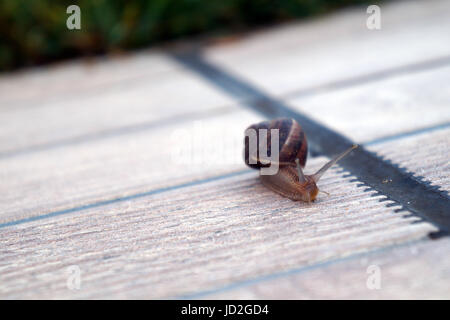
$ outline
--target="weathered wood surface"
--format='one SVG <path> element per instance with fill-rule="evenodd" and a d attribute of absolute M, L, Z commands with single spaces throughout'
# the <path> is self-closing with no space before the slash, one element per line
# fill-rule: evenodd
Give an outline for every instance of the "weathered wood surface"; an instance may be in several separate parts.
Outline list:
<path fill-rule="evenodd" d="M 69 144 L 74 141 L 88 141 L 98 136 L 115 134 L 141 128 L 156 126 L 160 123 L 175 121 L 181 118 L 201 118 L 216 113 L 221 113 L 226 105 L 230 105 L 233 101 L 222 93 L 211 89 L 208 85 L 192 76 L 190 72 L 177 70 L 168 74 L 138 81 L 121 81 L 121 85 L 104 89 L 99 88 L 93 92 L 72 92 L 68 99 L 64 94 L 57 99 L 48 101 L 30 100 L 26 106 L 17 106 L 7 103 L 0 110 L 0 125 L 2 129 L 0 156 L 13 154 L 31 149 L 44 149 L 57 144 Z"/>
<path fill-rule="evenodd" d="M 68 209 L 92 203 L 164 188 L 246 169 L 242 159 L 243 132 L 248 125 L 263 118 L 235 108 L 234 112 L 209 117 L 205 120 L 177 122 L 126 134 L 118 134 L 81 143 L 60 146 L 43 151 L 26 153 L 12 157 L 0 158 L 0 175 L 2 182 L 0 189 L 4 200 L 0 204 L 0 223 Z M 210 162 L 203 156 L 208 154 L 214 157 Z"/>
<path fill-rule="evenodd" d="M 359 84 L 338 90 L 319 93 L 310 96 L 294 98 L 288 102 L 298 110 L 359 143 L 364 143 L 390 136 L 402 134 L 406 132 L 438 126 L 444 124 L 450 125 L 450 110 L 449 106 L 450 86 L 450 65 L 440 67 L 440 68 L 391 77 L 383 80 L 364 84 Z"/>
<path fill-rule="evenodd" d="M 350 183 L 351 177 L 344 178 L 334 170 L 321 182 L 320 187 L 332 195 L 321 195 L 316 203 L 310 205 L 277 196 L 262 186 L 254 171 L 239 176 L 201 185 L 85 210 L 47 220 L 42 220 L 2 229 L 2 278 L 0 289 L 2 295 L 14 298 L 40 296 L 38 297 L 118 298 L 122 297 L 165 298 L 187 295 L 233 282 L 338 258 L 407 241 L 420 239 L 435 228 L 426 223 L 411 223 L 418 218 L 405 218 L 403 213 L 395 212 L 396 207 L 387 207 L 369 192 L 357 187 L 357 182 Z M 66 287 L 67 267 L 77 264 L 83 273 L 83 290 L 72 292 Z M 327 159 L 319 158 L 310 162 L 312 171 L 316 169 Z"/>
<path fill-rule="evenodd" d="M 295 23 L 271 30 L 258 32 L 233 45 L 228 44 L 212 48 L 205 53 L 207 59 L 249 81 L 272 95 L 291 95 L 308 94 L 330 89 L 334 89 L 351 84 L 356 85 L 363 82 L 381 79 L 386 75 L 393 75 L 414 70 L 423 64 L 427 65 L 442 59 L 448 63 L 450 48 L 450 8 L 445 0 L 430 0 L 425 7 L 421 1 L 406 1 L 381 4 L 382 20 L 381 30 L 374 31 L 366 29 L 366 6 L 301 23 Z"/>
<path fill-rule="evenodd" d="M 232 97 L 194 72 L 172 59 L 170 50 L 145 50 L 125 58 L 100 59 L 86 64 L 81 61 L 0 76 L 0 298 L 170 298 L 174 297 L 299 298 L 373 298 L 450 297 L 449 260 L 436 258 L 448 252 L 448 240 L 430 241 L 426 235 L 437 228 L 417 218 L 364 186 L 336 166 L 320 181 L 319 187 L 332 195 L 321 194 L 313 205 L 289 201 L 262 187 L 255 171 L 246 168 L 241 160 L 243 128 L 263 117 L 243 107 L 242 98 Z M 425 7 L 418 1 L 402 1 L 382 6 L 382 31 L 370 31 L 365 28 L 365 8 L 344 11 L 318 19 L 252 33 L 236 41 L 204 48 L 205 58 L 264 91 L 284 100 L 288 105 L 348 137 L 444 191 L 450 190 L 449 140 L 450 8 L 447 1 L 429 1 Z M 361 261 L 380 261 L 384 286 L 375 292 L 366 289 L 366 267 Z M 76 265 L 81 269 L 81 290 L 67 288 L 68 267 Z M 309 158 L 306 172 L 315 171 L 327 158 Z M 180 151 L 201 159 L 175 158 Z M 214 159 L 205 159 L 204 154 L 214 155 Z"/>
<path fill-rule="evenodd" d="M 168 73 L 176 69 L 180 69 L 179 65 L 175 63 L 163 52 L 154 49 L 150 50 L 143 50 L 138 53 L 130 55 L 112 56 L 106 59 L 102 58 L 96 59 L 82 60 L 42 67 L 31 70 L 25 70 L 12 74 L 0 75 L 0 106 L 14 106 L 33 107 L 52 101 L 62 101 L 82 95 L 95 94 L 99 91 L 113 91 L 119 89 L 128 83 L 131 88 L 136 84 L 162 78 Z"/>
<path fill-rule="evenodd" d="M 213 299 L 356 299 L 450 299 L 450 291 L 448 287 L 450 280 L 449 268 L 450 264 L 450 256 L 442 252 L 450 252 L 450 243 L 448 239 L 434 242 L 409 243 L 401 246 L 391 247 L 376 251 L 368 255 L 360 255 L 316 266 L 312 268 L 298 268 L 285 273 L 274 274 L 270 277 L 236 284 L 232 287 L 219 288 L 212 292 L 199 293 L 196 298 Z M 376 282 L 372 277 L 377 273 L 380 277 L 380 283 Z"/>
<path fill-rule="evenodd" d="M 371 145 L 368 148 L 383 157 L 397 164 L 406 171 L 413 173 L 417 178 L 422 178 L 443 191 L 450 192 L 450 159 L 449 155 L 450 143 L 450 128 L 447 128 L 402 138 L 398 140 L 386 141 Z"/>

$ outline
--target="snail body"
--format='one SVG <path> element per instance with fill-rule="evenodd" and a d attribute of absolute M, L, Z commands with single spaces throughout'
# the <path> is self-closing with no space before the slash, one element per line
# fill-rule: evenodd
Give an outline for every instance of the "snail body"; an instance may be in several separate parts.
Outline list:
<path fill-rule="evenodd" d="M 295 201 L 300 201 L 310 202 L 315 200 L 319 191 L 319 190 L 314 180 L 311 176 L 306 176 L 306 181 L 300 182 L 298 177 L 297 168 L 290 166 L 285 167 L 281 167 L 276 175 L 260 175 L 260 179 L 265 186 L 275 192 L 285 197 Z"/>
<path fill-rule="evenodd" d="M 334 164 L 358 146 L 353 146 L 331 160 L 314 174 L 310 175 L 304 175 L 303 170 L 306 164 L 308 148 L 307 143 L 306 136 L 302 128 L 294 119 L 281 118 L 269 121 L 265 121 L 249 126 L 246 131 L 244 158 L 245 164 L 254 169 L 260 170 L 260 179 L 265 186 L 275 192 L 294 201 L 300 201 L 311 202 L 315 200 L 319 191 L 317 183 L 323 174 Z M 263 129 L 264 135 L 256 135 L 257 144 L 256 149 L 252 153 L 250 134 L 252 130 L 259 131 Z M 278 156 L 278 161 L 272 159 L 268 164 L 267 157 L 261 156 L 260 149 L 266 149 L 262 154 L 274 155 L 274 151 Z M 263 170 L 274 164 L 276 165 L 278 170 L 273 174 L 264 174 Z M 274 134 L 278 135 L 278 142 L 270 136 Z M 267 135 L 267 141 L 263 140 Z"/>

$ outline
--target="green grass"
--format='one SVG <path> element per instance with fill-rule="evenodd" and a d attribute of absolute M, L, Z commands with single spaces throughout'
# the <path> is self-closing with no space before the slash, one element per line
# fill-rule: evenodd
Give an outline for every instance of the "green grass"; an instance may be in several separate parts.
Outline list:
<path fill-rule="evenodd" d="M 20 67 L 44 63 L 64 58 L 137 48 L 172 39 L 209 32 L 231 32 L 259 25 L 265 25 L 287 20 L 306 17 L 324 13 L 352 4 L 372 4 L 378 1 L 358 0 L 255 0 L 251 1 L 235 0 L 114 0 L 1 0 L 0 5 L 0 70 L 8 70 Z M 66 26 L 67 15 L 66 8 L 72 4 L 77 4 L 81 9 L 81 30 L 68 30 Z"/>

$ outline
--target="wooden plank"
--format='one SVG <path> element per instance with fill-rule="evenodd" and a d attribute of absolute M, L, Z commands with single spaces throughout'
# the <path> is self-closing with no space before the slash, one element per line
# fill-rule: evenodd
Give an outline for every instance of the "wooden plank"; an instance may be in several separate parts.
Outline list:
<path fill-rule="evenodd" d="M 424 182 L 429 182 L 443 191 L 450 192 L 450 128 L 438 130 L 408 137 L 392 141 L 387 141 L 369 146 L 369 150 L 376 152 L 382 157 L 391 161 L 407 171 L 412 173 L 417 177 L 423 177 Z"/>
<path fill-rule="evenodd" d="M 381 197 L 365 191 L 337 168 L 323 177 L 318 187 L 332 195 L 320 195 L 316 203 L 310 205 L 281 197 L 263 187 L 254 171 L 231 178 L 107 205 L 87 209 L 48 219 L 1 228 L 0 297 L 8 298 L 162 298 L 186 295 L 227 285 L 239 281 L 336 259 L 424 237 L 435 228 L 426 223 L 412 223 L 416 218 L 405 218 L 403 213 L 395 212 L 396 207 L 386 207 L 387 202 L 379 202 Z M 82 276 L 80 290 L 69 290 L 67 286 L 67 268 L 73 265 L 79 266 Z M 326 158 L 316 158 L 309 161 L 308 170 L 314 171 L 325 162 Z"/>
<path fill-rule="evenodd" d="M 446 253 L 450 252 L 450 242 L 447 238 L 439 241 L 425 241 L 395 248 L 385 249 L 375 253 L 364 255 L 359 255 L 351 259 L 346 259 L 330 264 L 318 265 L 313 268 L 295 269 L 283 274 L 275 274 L 265 279 L 254 279 L 252 283 L 243 283 L 235 288 L 218 288 L 216 292 L 202 297 L 206 299 L 450 299 L 450 256 Z M 374 279 L 375 273 L 379 274 L 380 278 L 379 286 Z"/>
<path fill-rule="evenodd" d="M 205 53 L 205 57 L 212 62 L 250 82 L 271 95 L 282 95 L 314 92 L 343 84 L 356 84 L 383 76 L 387 72 L 403 67 L 421 62 L 447 57 L 447 65 L 450 52 L 450 8 L 446 0 L 431 0 L 426 5 L 421 1 L 403 1 L 380 4 L 382 25 L 380 30 L 368 30 L 366 26 L 367 15 L 365 6 L 357 7 L 352 10 L 347 10 L 309 21 L 289 24 L 283 27 L 253 33 L 235 42 L 229 42 L 212 48 Z"/>
<path fill-rule="evenodd" d="M 0 109 L 7 107 L 29 107 L 41 102 L 61 101 L 81 95 L 91 94 L 102 90 L 117 90 L 140 81 L 154 81 L 159 78 L 176 71 L 180 67 L 169 58 L 159 49 L 148 49 L 129 54 L 104 56 L 99 58 L 79 59 L 32 68 L 25 69 L 19 72 L 0 74 Z"/>
<path fill-rule="evenodd" d="M 249 124 L 260 121 L 260 117 L 252 113 L 235 109 L 233 113 L 213 115 L 205 120 L 193 121 L 182 121 L 129 134 L 117 135 L 76 144 L 64 145 L 41 152 L 26 153 L 15 157 L 0 159 L 0 191 L 2 195 L 0 206 L 0 223 L 32 217 L 38 215 L 64 210 L 91 203 L 164 188 L 246 169 L 242 156 L 244 130 Z"/>
<path fill-rule="evenodd" d="M 450 109 L 448 105 L 448 98 L 450 94 L 450 66 L 413 74 L 407 74 L 376 82 L 345 88 L 335 91 L 319 93 L 312 96 L 293 98 L 287 102 L 291 106 L 310 117 L 322 123 L 359 143 L 363 143 L 376 139 L 445 123 L 450 123 Z"/>
<path fill-rule="evenodd" d="M 191 72 L 179 70 L 155 78 L 150 83 L 143 79 L 128 84 L 124 83 L 119 87 L 112 90 L 99 90 L 90 94 L 84 93 L 69 99 L 64 98 L 46 102 L 39 99 L 30 103 L 25 107 L 9 107 L 0 109 L 0 125 L 2 129 L 0 136 L 0 156 L 6 156 L 29 149 L 44 149 L 55 144 L 68 144 L 74 141 L 86 141 L 116 131 L 120 132 L 148 126 L 153 126 L 166 122 L 175 121 L 181 118 L 189 118 L 202 117 L 202 113 L 219 113 L 229 109 L 225 107 L 235 101 L 231 98 L 211 88 L 200 79 L 193 77 Z M 62 81 L 65 74 L 61 74 Z"/>

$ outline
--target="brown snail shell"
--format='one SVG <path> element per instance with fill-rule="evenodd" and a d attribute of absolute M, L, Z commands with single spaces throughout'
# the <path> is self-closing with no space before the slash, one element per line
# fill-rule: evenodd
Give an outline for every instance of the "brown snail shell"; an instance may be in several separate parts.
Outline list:
<path fill-rule="evenodd" d="M 306 136 L 303 130 L 296 120 L 287 118 L 273 119 L 275 120 L 265 121 L 251 125 L 246 129 L 254 129 L 258 132 L 259 129 L 268 129 L 267 138 L 267 149 L 269 154 L 271 154 L 271 129 L 279 129 L 279 159 L 280 165 L 291 165 L 295 166 L 295 159 L 299 158 L 300 165 L 304 168 L 306 164 L 308 148 Z M 262 167 L 267 167 L 271 164 L 263 164 L 258 160 L 256 164 L 249 164 L 249 139 L 245 137 L 245 163 L 250 167 L 254 169 L 258 169 Z M 257 134 L 258 143 L 257 154 L 259 154 L 259 137 Z"/>
<path fill-rule="evenodd" d="M 296 201 L 301 200 L 306 202 L 310 202 L 315 200 L 319 191 L 317 183 L 323 174 L 334 164 L 358 146 L 354 145 L 327 163 L 319 170 L 315 174 L 309 175 L 304 174 L 302 168 L 304 168 L 306 163 L 308 150 L 306 136 L 300 125 L 293 119 L 281 118 L 268 121 L 264 121 L 250 126 L 246 129 L 255 129 L 257 133 L 261 129 L 267 129 L 267 154 L 271 155 L 271 129 L 279 129 L 279 150 L 278 171 L 274 174 L 266 175 L 260 173 L 260 178 L 263 184 L 273 191 L 283 196 Z M 246 165 L 254 169 L 258 169 L 271 166 L 273 163 L 264 164 L 259 161 L 259 135 L 257 134 L 257 158 L 254 164 L 249 163 L 249 146 L 250 140 L 247 136 L 244 141 L 244 160 Z"/>

